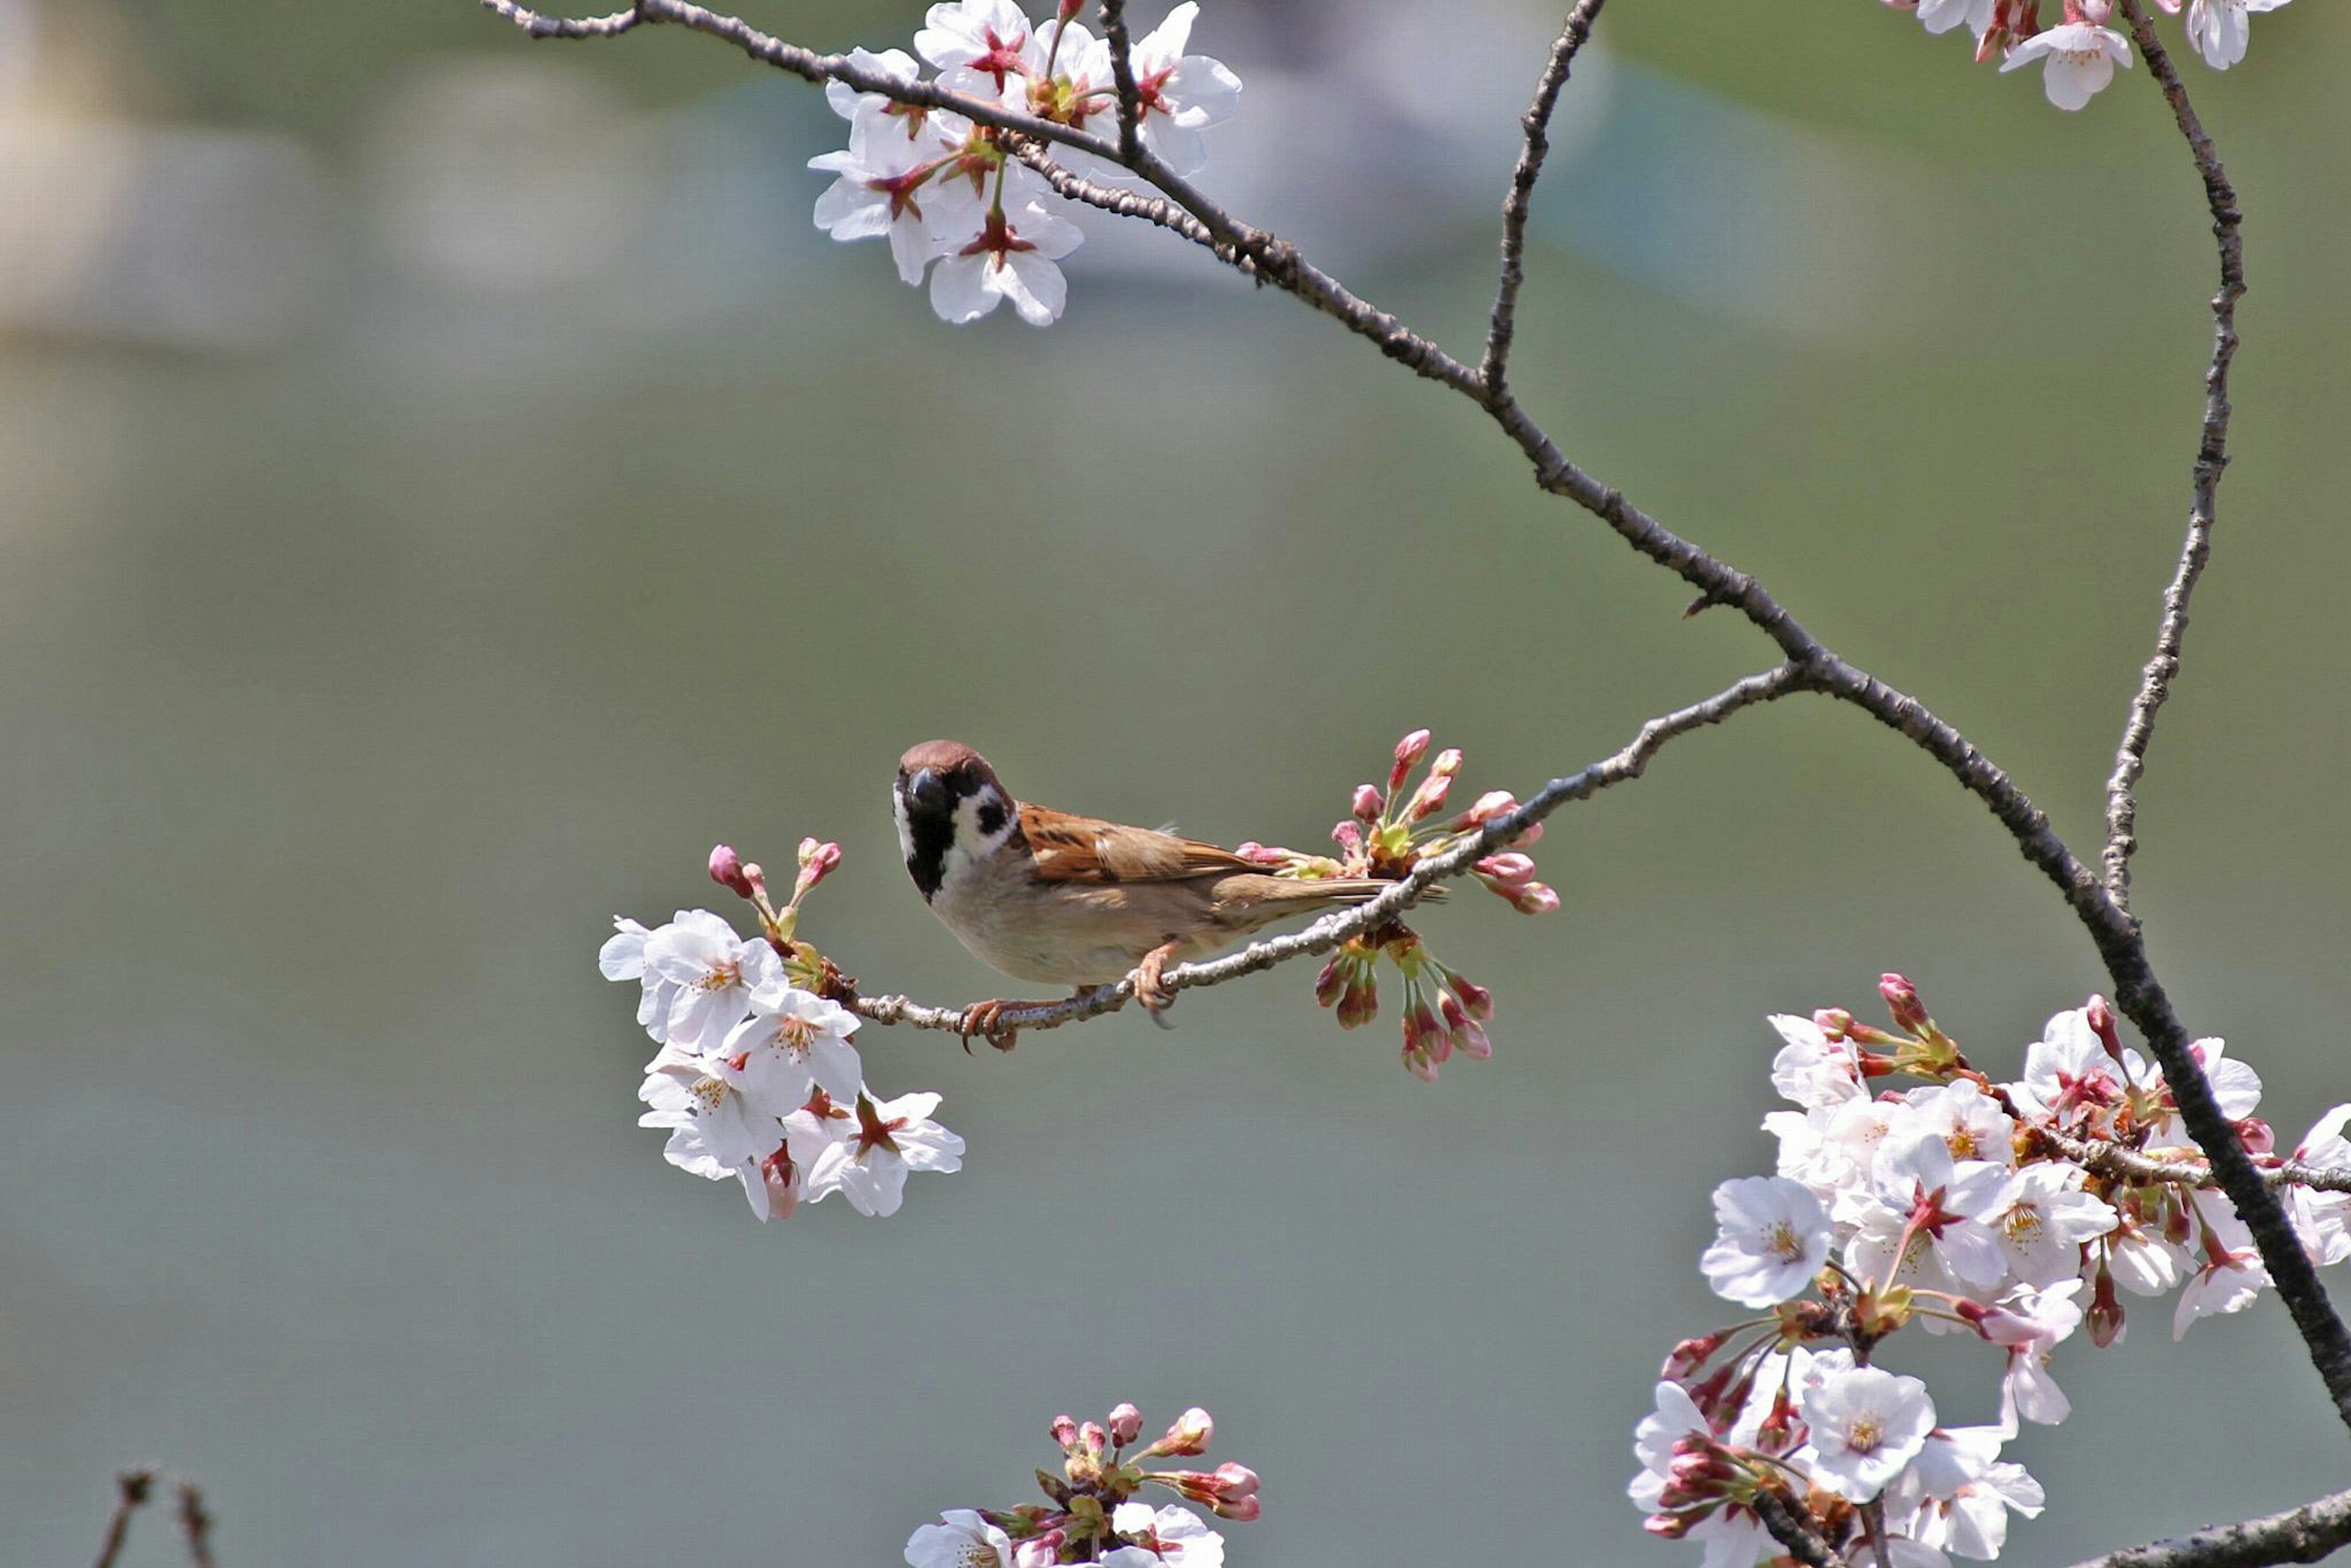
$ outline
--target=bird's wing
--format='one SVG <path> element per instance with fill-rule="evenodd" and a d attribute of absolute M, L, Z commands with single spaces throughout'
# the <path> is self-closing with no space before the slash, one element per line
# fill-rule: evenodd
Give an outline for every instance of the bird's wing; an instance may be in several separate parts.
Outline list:
<path fill-rule="evenodd" d="M 1171 834 L 1025 804 L 1020 809 L 1021 831 L 1033 855 L 1039 875 L 1048 880 L 1107 883 L 1177 881 L 1259 868 L 1229 851 L 1216 845 Z"/>

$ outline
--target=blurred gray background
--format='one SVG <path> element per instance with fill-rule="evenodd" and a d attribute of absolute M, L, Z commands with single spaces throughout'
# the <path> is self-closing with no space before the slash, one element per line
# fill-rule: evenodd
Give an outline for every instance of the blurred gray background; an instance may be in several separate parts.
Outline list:
<path fill-rule="evenodd" d="M 806 222 L 839 128 L 814 92 L 686 34 L 536 46 L 467 5 L 0 0 L 0 846 L 8 1090 L 0 1110 L 0 1560 L 88 1562 L 119 1466 L 159 1459 L 207 1486 L 225 1564 L 883 1563 L 940 1507 L 1023 1501 L 1053 1413 L 1209 1406 L 1228 1457 L 1265 1473 L 1265 1519 L 1228 1531 L 1235 1564 L 1675 1560 L 1623 1499 L 1631 1429 L 1670 1341 L 1730 1317 L 1695 1272 L 1715 1181 L 1767 1166 L 1769 1011 L 1868 1003 L 1880 968 L 1908 969 L 1942 1020 L 1994 1070 L 2102 980 L 2085 938 L 1988 817 L 1922 758 L 1855 714 L 1792 701 L 1676 746 L 1645 782 L 1557 818 L 1539 856 L 1568 905 L 1538 922 L 1471 896 L 1427 923 L 1439 948 L 1499 993 L 1498 1055 L 1424 1087 L 1397 1068 L 1393 1024 L 1343 1035 L 1311 1003 L 1307 968 L 1184 999 L 1172 1035 L 1127 1016 L 967 1058 L 940 1036 L 867 1030 L 876 1082 L 938 1090 L 971 1155 L 883 1224 L 833 1203 L 763 1231 L 737 1194 L 668 1170 L 632 1098 L 648 1046 L 592 962 L 611 916 L 721 902 L 700 865 L 717 838 L 778 865 L 805 832 L 846 845 L 807 932 L 866 984 L 956 1002 L 996 992 L 904 885 L 883 795 L 898 751 L 935 733 L 972 740 L 1030 798 L 1220 838 L 1313 842 L 1407 727 L 1468 749 L 1468 788 L 1527 787 L 1617 747 L 1640 720 L 1768 661 L 1761 641 L 1552 501 L 1485 422 L 1293 303 L 1091 220 L 1061 326 L 944 328 L 872 247 L 835 247 Z M 1515 381 L 1579 461 L 1772 585 L 1823 636 L 1968 729 L 2084 844 L 2184 517 L 2214 264 L 2195 176 L 2143 67 L 2075 116 L 1875 5 L 1612 6 L 1568 96 L 1531 256 Z M 2346 246 L 2351 25 L 2314 2 L 2259 18 L 2241 69 L 2184 68 L 2246 198 L 2251 294 L 2221 538 L 2145 793 L 2138 900 L 2180 1009 L 2261 1068 L 2284 1138 L 2351 1091 L 2343 902 Z M 1515 120 L 1557 16 L 1541 6 L 1210 5 L 1194 37 L 1249 84 L 1206 182 L 1461 352 L 1475 350 Z M 2170 1345 L 2167 1307 L 2140 1312 L 2124 1348 L 2062 1354 L 2076 1419 L 2017 1446 L 2054 1500 L 2011 1556 L 2046 1563 L 2343 1485 L 2342 1438 L 2273 1300 Z M 919 5 L 765 3 L 752 17 L 814 46 L 904 46 Z M 1996 1361 L 1959 1346 L 1928 1363 L 1947 1421 L 1991 1419 Z M 159 1519 L 127 1562 L 179 1560 Z"/>

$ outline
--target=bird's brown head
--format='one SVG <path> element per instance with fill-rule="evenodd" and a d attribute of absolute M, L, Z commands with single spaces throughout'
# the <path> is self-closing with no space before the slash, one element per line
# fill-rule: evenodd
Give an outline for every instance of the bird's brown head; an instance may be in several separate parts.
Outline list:
<path fill-rule="evenodd" d="M 989 856 L 1018 831 L 1017 805 L 983 757 L 964 743 L 936 738 L 910 748 L 901 759 L 893 789 L 893 810 L 902 850 L 910 874 L 927 903 L 961 863 Z"/>

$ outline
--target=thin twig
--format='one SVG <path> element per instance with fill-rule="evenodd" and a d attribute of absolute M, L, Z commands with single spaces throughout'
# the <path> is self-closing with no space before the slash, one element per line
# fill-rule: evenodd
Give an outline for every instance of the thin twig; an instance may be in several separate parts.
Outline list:
<path fill-rule="evenodd" d="M 1699 591 L 1693 609 L 1730 606 L 1779 645 L 1803 686 L 1853 704 L 1922 747 L 1993 812 L 2027 858 L 2055 883 L 2088 934 L 2113 983 L 2116 1006 L 2139 1030 L 2166 1072 L 2187 1130 L 2211 1160 L 2215 1179 L 2245 1223 L 2344 1423 L 2351 1427 L 2351 1335 L 2335 1314 L 2282 1207 L 2245 1153 L 2190 1053 L 2190 1039 L 2156 977 L 2136 922 L 2010 778 L 1955 729 L 1916 700 L 1832 653 L 1755 580 L 1676 534 L 1573 463 L 1510 393 L 1489 388 L 1478 371 L 1349 290 L 1275 235 L 1237 220 L 1144 145 L 1124 159 L 1115 142 L 921 82 L 899 82 L 852 62 L 787 45 L 741 21 L 680 0 L 638 0 L 639 19 L 671 22 L 725 40 L 758 59 L 812 81 L 835 80 L 905 103 L 952 110 L 979 124 L 1083 150 L 1130 168 L 1200 222 L 1217 253 L 1332 318 L 1417 375 L 1454 389 L 1483 407 L 1530 459 L 1539 486 L 1593 513 L 1635 549 Z M 1027 1018 L 1008 1012 L 1005 1022 L 1037 1027 L 1108 1010 L 1123 998 L 1110 987 Z M 2173 75 L 2165 84 L 2193 148 L 2203 139 Z M 891 1020 L 946 1027 L 903 998 L 883 998 L 898 1006 Z M 520 22 L 513 0 L 481 0 L 490 9 Z M 2126 0 L 2139 31 L 2147 30 L 2132 0 Z M 1219 964 L 1247 960 L 1263 943 Z"/>
<path fill-rule="evenodd" d="M 578 38 L 615 37 L 634 27 L 642 18 L 635 8 L 600 16 L 575 18 L 548 16 L 528 10 L 510 0 L 480 0 L 485 7 L 508 19 L 535 38 Z"/>
<path fill-rule="evenodd" d="M 2156 1183 L 2204 1187 L 2218 1186 L 2209 1162 L 2191 1158 L 2165 1160 L 2103 1140 L 2080 1139 L 2043 1130 L 2034 1134 L 2086 1170 L 2127 1183 L 2145 1184 Z M 2292 1160 L 2256 1168 L 2273 1189 L 2298 1186 L 2315 1190 L 2351 1194 L 2351 1169 L 2314 1166 Z"/>
<path fill-rule="evenodd" d="M 140 1469 L 122 1472 L 117 1476 L 118 1498 L 94 1568 L 113 1568 L 127 1541 L 131 1516 L 150 1500 L 156 1475 L 153 1469 Z"/>
<path fill-rule="evenodd" d="M 1613 785 L 1639 778 L 1660 747 L 1679 735 L 1720 722 L 1743 708 L 1807 687 L 1805 673 L 1795 665 L 1782 665 L 1748 677 L 1700 702 L 1649 721 L 1622 750 L 1575 773 L 1552 780 L 1518 808 L 1421 861 L 1389 890 L 1367 903 L 1325 915 L 1298 932 L 1253 943 L 1239 952 L 1217 959 L 1177 966 L 1164 972 L 1162 985 L 1172 990 L 1216 986 L 1301 957 L 1322 954 L 1402 913 L 1431 883 L 1466 873 L 1480 860 L 1570 801 L 1584 800 Z M 1046 1030 L 1118 1009 L 1134 994 L 1135 976 L 1132 975 L 1069 999 L 1040 1007 L 1004 1009 L 998 1021 L 1004 1030 Z M 850 1003 L 860 1015 L 875 1022 L 963 1032 L 966 1009 L 925 1005 L 902 996 L 860 997 Z"/>
<path fill-rule="evenodd" d="M 1795 1560 L 1810 1568 L 1844 1568 L 1844 1560 L 1796 1509 L 1780 1493 L 1767 1487 L 1756 1492 L 1752 1508 L 1766 1529 Z"/>
<path fill-rule="evenodd" d="M 1109 46 L 1113 79 L 1119 100 L 1119 145 L 1122 161 L 1132 164 L 1140 153 L 1141 99 L 1132 65 L 1132 46 L 1123 0 L 1102 0 L 1100 10 Z"/>
<path fill-rule="evenodd" d="M 1202 222 L 1161 195 L 1091 182 L 1054 161 L 1046 148 L 1021 136 L 1008 139 L 1010 154 L 1043 176 L 1056 193 L 1117 216 L 1136 218 L 1157 225 L 1210 251 L 1238 267 L 1246 275 L 1254 276 L 1254 264 L 1226 253 Z"/>
<path fill-rule="evenodd" d="M 2266 1568 L 2267 1564 L 2315 1563 L 2351 1542 L 2351 1490 L 2322 1498 L 2294 1510 L 2126 1549 L 2075 1564 L 2075 1568 Z"/>
<path fill-rule="evenodd" d="M 2123 0 L 2122 8 L 2152 75 L 2164 90 L 2204 184 L 2219 252 L 2220 284 L 2210 303 L 2215 325 L 2213 350 L 2205 378 L 2206 399 L 2197 457 L 2193 465 L 2191 511 L 2179 566 L 2167 590 L 2153 655 L 2144 668 L 2107 787 L 2107 838 L 2102 857 L 2106 889 L 2116 905 L 2128 910 L 2130 857 L 2137 848 L 2136 786 L 2141 777 L 2157 716 L 2179 669 L 2189 600 L 2209 559 L 2218 484 L 2229 459 L 2225 444 L 2231 409 L 2228 392 L 2229 372 L 2239 341 L 2234 321 L 2235 306 L 2245 291 L 2240 210 L 2234 191 L 2148 16 L 2137 0 Z"/>
<path fill-rule="evenodd" d="M 1531 195 L 1549 148 L 1547 130 L 1573 58 L 1588 37 L 1604 0 L 1579 0 L 1566 16 L 1562 32 L 1552 45 L 1531 106 L 1520 120 L 1525 141 L 1504 202 L 1500 273 L 1479 380 L 1490 395 L 1504 391 L 1506 367 L 1514 337 L 1516 308 L 1523 278 L 1524 233 L 1531 205 Z"/>
<path fill-rule="evenodd" d="M 178 1517 L 193 1568 L 216 1568 L 209 1542 L 214 1518 L 205 1506 L 201 1490 L 192 1482 L 183 1481 L 177 1486 Z"/>

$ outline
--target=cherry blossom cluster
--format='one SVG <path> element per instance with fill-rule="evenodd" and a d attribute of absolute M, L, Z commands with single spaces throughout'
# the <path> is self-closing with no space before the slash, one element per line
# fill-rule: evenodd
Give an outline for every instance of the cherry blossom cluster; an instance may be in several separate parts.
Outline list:
<path fill-rule="evenodd" d="M 1913 9 L 1928 32 L 1940 35 L 1965 26 L 1973 37 L 1978 62 L 2001 56 L 2003 72 L 2041 62 L 2049 102 L 2066 110 L 2079 110 L 2112 81 L 2116 67 L 2129 68 L 2134 57 L 2127 37 L 2112 26 L 2114 0 L 2063 0 L 2063 21 L 2043 30 L 2038 0 L 1887 0 L 1901 9 Z M 2288 0 L 2188 0 L 2186 27 L 2190 47 L 2213 68 L 2224 70 L 2244 59 L 2250 37 L 2249 14 L 2277 9 Z M 2155 0 L 2168 15 L 2179 15 L 2182 0 Z"/>
<path fill-rule="evenodd" d="M 1207 1450 L 1214 1425 L 1205 1409 L 1189 1408 L 1153 1443 L 1129 1452 L 1141 1437 L 1142 1421 L 1137 1406 L 1122 1402 L 1100 1423 L 1058 1416 L 1050 1432 L 1065 1456 L 1061 1477 L 1040 1469 L 1037 1479 L 1050 1501 L 1003 1510 L 951 1510 L 913 1532 L 904 1556 L 910 1568 L 1046 1568 L 1059 1564 L 1087 1564 L 1096 1568 L 1222 1568 L 1223 1539 L 1194 1511 L 1173 1504 L 1157 1507 L 1135 1497 L 1145 1485 L 1162 1487 L 1221 1518 L 1248 1521 L 1259 1515 L 1259 1477 L 1246 1467 L 1228 1461 L 1212 1470 L 1145 1469 L 1156 1458 L 1194 1458 Z"/>
<path fill-rule="evenodd" d="M 851 125 L 849 147 L 811 160 L 810 167 L 838 176 L 815 204 L 815 223 L 840 241 L 887 236 L 902 280 L 919 287 L 928 269 L 932 307 L 940 319 L 958 324 L 980 319 L 1008 300 L 1024 321 L 1041 327 L 1060 318 L 1067 287 L 1058 264 L 1083 237 L 1042 175 L 1013 157 L 1003 132 L 950 110 L 907 104 L 834 80 L 827 84 L 828 100 Z M 914 47 L 938 76 L 926 79 L 916 59 L 901 50 L 852 52 L 852 62 L 904 84 L 925 82 L 978 102 L 1115 140 L 1121 110 L 1111 43 L 1077 24 L 1078 0 L 1061 0 L 1050 21 L 1039 26 L 1011 0 L 956 0 L 931 6 Z M 1186 0 L 1155 30 L 1134 43 L 1130 57 L 1140 143 L 1180 175 L 1196 172 L 1207 162 L 1203 131 L 1235 113 L 1241 83 L 1221 62 L 1186 51 L 1198 6 Z M 1096 181 L 1115 181 L 1123 170 L 1073 152 L 1065 166 Z"/>
<path fill-rule="evenodd" d="M 760 935 L 746 938 L 726 920 L 707 910 L 684 910 L 655 929 L 622 916 L 599 955 L 605 978 L 641 984 L 638 1021 L 661 1048 L 644 1070 L 640 1125 L 669 1129 L 667 1162 L 709 1180 L 737 1179 L 763 1222 L 839 1192 L 860 1213 L 888 1216 L 899 1208 L 909 1172 L 959 1170 L 964 1141 L 931 1119 L 941 1097 L 924 1092 L 880 1101 L 868 1091 L 852 1037 L 861 1020 L 828 996 L 842 984 L 836 969 L 795 935 L 801 901 L 841 861 L 838 844 L 804 839 L 792 897 L 779 909 L 768 896 L 763 871 L 722 844 L 711 853 L 710 875 L 751 903 L 759 918 Z"/>
<path fill-rule="evenodd" d="M 2120 1292 L 2152 1298 L 2175 1292 L 2174 1337 L 2200 1317 L 2241 1311 L 2270 1281 L 2244 1225 L 2215 1190 L 2159 1069 L 2120 1042 L 2114 1010 L 2101 997 L 2053 1017 L 2025 1051 L 2022 1077 L 1999 1084 L 1970 1065 L 1901 975 L 1881 980 L 1894 1029 L 1865 1026 L 1842 1009 L 1771 1019 L 1783 1042 L 1771 1068 L 1774 1087 L 1797 1107 L 1764 1118 L 1778 1142 L 1777 1175 L 1725 1181 L 1713 1194 L 1719 1231 L 1700 1267 L 1717 1294 L 1763 1314 L 1677 1346 L 1635 1438 L 1642 1470 L 1627 1489 L 1656 1534 L 1705 1543 L 1709 1568 L 1773 1554 L 1762 1492 L 1858 1563 L 1924 1568 L 1999 1554 L 2011 1512 L 2037 1515 L 2043 1489 L 1999 1451 L 2024 1422 L 2062 1422 L 2071 1405 L 2051 1375 L 2053 1351 L 2086 1323 L 2095 1344 L 2119 1341 L 2126 1324 Z M 1947 1427 L 1924 1383 L 1873 1364 L 1886 1340 L 1913 1324 L 1930 1333 L 1971 1333 L 2001 1353 L 1998 1421 Z M 2215 1038 L 2190 1048 L 2249 1156 L 2283 1175 L 2351 1171 L 2350 1104 L 2322 1116 L 2285 1168 L 2258 1109 L 2260 1078 Z M 2351 1193 L 2288 1185 L 2289 1212 L 2314 1262 L 2351 1258 Z M 1895 1076 L 1921 1081 L 1903 1089 L 1871 1086 Z"/>
<path fill-rule="evenodd" d="M 1354 788 L 1350 814 L 1332 830 L 1340 854 L 1324 857 L 1248 841 L 1236 852 L 1284 875 L 1311 880 L 1340 877 L 1400 880 L 1423 858 L 1518 809 L 1519 801 L 1507 791 L 1489 791 L 1465 810 L 1438 820 L 1464 759 L 1459 749 L 1447 748 L 1429 758 L 1430 731 L 1412 731 L 1397 743 L 1384 789 L 1367 783 Z M 1317 1001 L 1334 1009 L 1342 1028 L 1353 1029 L 1374 1019 L 1378 1010 L 1376 967 L 1384 955 L 1403 977 L 1403 1062 L 1416 1076 L 1430 1082 L 1456 1051 L 1481 1061 L 1492 1054 L 1483 1025 L 1493 1014 L 1492 994 L 1437 958 L 1419 934 L 1395 919 L 1349 939 L 1323 967 L 1315 982 Z M 1506 849 L 1476 861 L 1471 871 L 1483 884 L 1523 915 L 1549 913 L 1561 905 L 1557 892 L 1534 878 L 1534 862 L 1524 851 L 1542 835 L 1539 822 L 1517 836 Z M 1427 773 L 1407 792 L 1413 771 L 1427 758 Z"/>

